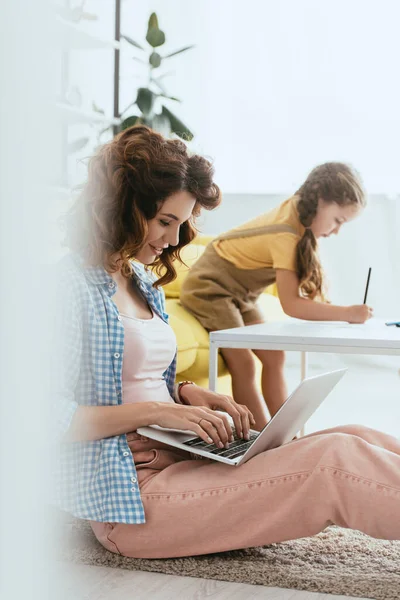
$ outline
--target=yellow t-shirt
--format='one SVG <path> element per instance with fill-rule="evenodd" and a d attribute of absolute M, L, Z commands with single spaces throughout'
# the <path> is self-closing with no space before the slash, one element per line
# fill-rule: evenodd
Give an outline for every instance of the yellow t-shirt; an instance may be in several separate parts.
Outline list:
<path fill-rule="evenodd" d="M 277 207 L 234 229 L 231 232 L 262 227 L 269 225 L 287 225 L 292 227 L 296 233 L 285 232 L 260 234 L 224 240 L 217 239 L 214 243 L 214 247 L 219 256 L 227 260 L 240 269 L 250 269 L 269 268 L 295 270 L 295 253 L 297 244 L 306 229 L 300 222 L 296 206 L 299 196 L 293 196 Z"/>

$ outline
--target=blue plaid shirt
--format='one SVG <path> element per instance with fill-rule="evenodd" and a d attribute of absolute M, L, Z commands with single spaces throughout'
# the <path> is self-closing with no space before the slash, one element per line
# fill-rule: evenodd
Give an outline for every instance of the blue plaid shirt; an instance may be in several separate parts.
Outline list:
<path fill-rule="evenodd" d="M 57 358 L 53 371 L 51 400 L 56 403 L 57 437 L 61 437 L 68 429 L 78 405 L 110 406 L 122 404 L 122 368 L 124 352 L 124 328 L 113 298 L 117 285 L 103 268 L 84 267 L 80 258 L 75 255 L 69 255 L 63 259 L 59 265 L 57 274 L 58 284 L 56 333 L 58 338 L 54 352 Z M 135 466 L 125 435 L 120 435 L 88 442 L 62 442 L 58 456 L 56 474 L 57 504 L 63 509 L 78 517 L 102 522 L 145 523 L 145 516 L 140 494 Z M 151 307 L 164 321 L 168 323 L 163 292 L 152 287 L 153 278 L 140 263 L 132 263 L 137 284 Z M 163 375 L 172 398 L 176 367 L 176 357 Z"/>

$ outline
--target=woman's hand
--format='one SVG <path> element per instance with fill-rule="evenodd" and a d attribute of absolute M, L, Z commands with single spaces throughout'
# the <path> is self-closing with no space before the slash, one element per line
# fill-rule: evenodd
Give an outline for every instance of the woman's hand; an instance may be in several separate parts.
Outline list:
<path fill-rule="evenodd" d="M 209 390 L 204 389 L 194 384 L 190 384 L 182 387 L 180 393 L 182 399 L 191 406 L 206 407 L 214 411 L 216 410 L 228 413 L 232 418 L 234 422 L 236 431 L 239 436 L 249 440 L 249 433 L 251 426 L 255 426 L 255 421 L 253 416 L 249 409 L 245 406 L 237 403 L 229 396 L 220 394 Z"/>
<path fill-rule="evenodd" d="M 233 441 L 233 434 L 231 426 L 228 419 L 225 415 L 216 413 L 211 409 L 205 406 L 188 406 L 179 404 L 165 403 L 157 403 L 156 413 L 154 416 L 154 421 L 150 424 L 155 424 L 163 427 L 176 429 L 193 431 L 196 435 L 200 437 L 208 444 L 214 443 L 218 448 L 228 447 L 229 442 Z"/>

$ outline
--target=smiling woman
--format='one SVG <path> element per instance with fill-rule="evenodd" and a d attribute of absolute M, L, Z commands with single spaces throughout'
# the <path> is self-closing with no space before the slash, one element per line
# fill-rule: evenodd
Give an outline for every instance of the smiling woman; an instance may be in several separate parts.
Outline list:
<path fill-rule="evenodd" d="M 160 207 L 154 218 L 147 221 L 147 233 L 140 248 L 133 258 L 144 265 L 152 265 L 159 259 L 162 265 L 162 256 L 180 245 L 181 226 L 193 219 L 193 212 L 196 205 L 196 198 L 186 190 L 173 193 L 160 203 Z M 114 295 L 113 300 L 122 315 L 130 317 L 146 319 L 151 318 L 152 312 L 148 304 L 144 299 L 131 277 L 124 275 L 121 266 L 121 256 L 118 252 L 110 258 L 120 268 L 109 273 L 118 286 Z"/>
<path fill-rule="evenodd" d="M 213 181 L 213 168 L 210 162 L 198 155 L 189 153 L 183 141 L 167 139 L 145 127 L 137 126 L 126 130 L 102 147 L 89 163 L 88 179 L 81 195 L 67 216 L 67 245 L 82 256 L 87 264 L 92 266 L 103 264 L 110 273 L 120 270 L 125 277 L 132 272 L 130 260 L 139 257 L 144 264 L 153 264 L 159 277 L 157 285 L 163 285 L 175 279 L 174 260 L 179 258 L 179 250 L 195 237 L 194 221 L 201 208 L 211 210 L 220 204 L 221 196 L 219 188 Z"/>
<path fill-rule="evenodd" d="M 163 254 L 170 246 L 174 247 L 178 246 L 180 238 L 180 231 L 182 224 L 190 220 L 196 204 L 196 199 L 192 194 L 185 190 L 171 194 L 164 202 L 154 218 L 148 221 L 148 227 L 147 236 L 143 246 L 136 255 L 136 259 L 145 264 L 150 264 Z"/>

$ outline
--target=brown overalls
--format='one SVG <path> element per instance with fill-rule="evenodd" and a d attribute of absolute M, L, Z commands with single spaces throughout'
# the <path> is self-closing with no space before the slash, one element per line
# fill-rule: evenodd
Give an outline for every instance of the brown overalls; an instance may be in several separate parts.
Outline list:
<path fill-rule="evenodd" d="M 218 255 L 213 245 L 214 241 L 287 232 L 299 235 L 290 225 L 276 224 L 256 228 L 237 230 L 219 236 L 208 245 L 204 253 L 196 262 L 190 270 L 183 283 L 180 296 L 180 303 L 197 318 L 204 328 L 210 331 L 239 327 L 264 320 L 264 316 L 256 303 L 259 296 L 267 287 L 276 282 L 276 273 L 274 268 L 241 269 Z"/>

